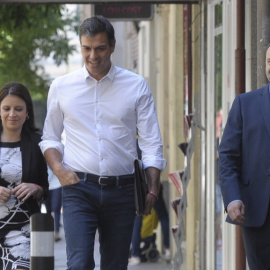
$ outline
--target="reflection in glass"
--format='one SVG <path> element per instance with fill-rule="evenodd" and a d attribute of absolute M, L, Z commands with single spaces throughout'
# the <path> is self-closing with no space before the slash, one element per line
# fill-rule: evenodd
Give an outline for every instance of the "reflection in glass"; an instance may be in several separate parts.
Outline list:
<path fill-rule="evenodd" d="M 215 227 L 216 233 L 215 231 L 216 255 L 216 270 L 222 270 L 222 251 L 221 253 L 222 245 L 222 225 L 221 218 L 223 206 L 222 205 L 222 198 L 219 180 L 218 177 L 218 171 L 217 167 L 218 155 L 217 149 L 219 142 L 220 134 L 220 130 L 222 123 L 222 34 L 218 34 L 220 35 L 215 36 L 215 93 L 216 101 L 215 99 L 216 125 L 216 151 L 217 155 L 215 168 L 216 174 L 215 189 L 216 193 L 215 206 Z"/>
<path fill-rule="evenodd" d="M 216 5 L 215 6 L 215 26 L 216 28 L 222 25 L 222 2 Z"/>

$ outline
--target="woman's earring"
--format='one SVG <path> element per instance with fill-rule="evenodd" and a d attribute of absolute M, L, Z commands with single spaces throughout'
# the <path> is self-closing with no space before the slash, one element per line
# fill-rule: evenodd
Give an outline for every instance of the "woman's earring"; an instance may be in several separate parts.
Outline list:
<path fill-rule="evenodd" d="M 26 120 L 30 119 L 29 118 L 29 115 L 27 115 Z"/>

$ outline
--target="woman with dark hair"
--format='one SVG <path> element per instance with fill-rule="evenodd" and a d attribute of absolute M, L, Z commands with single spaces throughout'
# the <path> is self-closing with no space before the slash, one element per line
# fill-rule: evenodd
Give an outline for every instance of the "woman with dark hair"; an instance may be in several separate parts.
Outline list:
<path fill-rule="evenodd" d="M 5 85 L 0 92 L 0 197 L 0 269 L 4 270 L 17 269 L 30 269 L 30 217 L 32 213 L 40 212 L 39 201 L 46 198 L 48 191 L 48 182 L 47 165 L 38 145 L 41 139 L 41 134 L 38 133 L 39 129 L 36 127 L 35 123 L 32 99 L 28 90 L 23 84 L 12 82 Z"/>

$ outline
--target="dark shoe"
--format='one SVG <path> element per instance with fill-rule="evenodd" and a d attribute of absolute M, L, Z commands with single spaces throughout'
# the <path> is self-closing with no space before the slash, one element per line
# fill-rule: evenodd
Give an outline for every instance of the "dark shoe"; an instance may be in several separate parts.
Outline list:
<path fill-rule="evenodd" d="M 61 240 L 60 235 L 59 237 L 59 232 L 55 232 L 54 238 L 55 242 L 57 242 Z"/>

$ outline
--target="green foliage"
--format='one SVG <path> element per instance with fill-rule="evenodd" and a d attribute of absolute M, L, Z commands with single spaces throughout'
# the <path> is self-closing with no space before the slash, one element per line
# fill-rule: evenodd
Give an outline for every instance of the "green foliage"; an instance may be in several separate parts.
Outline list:
<path fill-rule="evenodd" d="M 64 5 L 50 4 L 0 4 L 0 88 L 6 83 L 12 81 L 17 81 L 26 85 L 31 92 L 33 99 L 37 99 L 46 100 L 50 79 L 40 64 L 40 60 L 50 56 L 52 57 L 57 65 L 68 61 L 68 56 L 75 50 L 74 46 L 69 45 L 69 39 L 67 36 L 67 31 L 77 31 L 78 23 L 77 17 L 72 14 L 67 14 L 67 10 Z"/>

